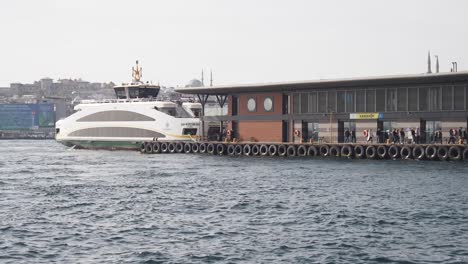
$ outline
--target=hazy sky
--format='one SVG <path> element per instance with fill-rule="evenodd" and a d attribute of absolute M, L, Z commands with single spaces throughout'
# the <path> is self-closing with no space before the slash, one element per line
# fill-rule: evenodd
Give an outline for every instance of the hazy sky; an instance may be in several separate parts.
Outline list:
<path fill-rule="evenodd" d="M 163 85 L 183 85 L 193 78 L 199 78 L 202 67 L 206 72 L 213 68 L 215 84 L 306 80 L 377 75 L 422 73 L 426 71 L 427 53 L 429 49 L 440 58 L 441 71 L 450 71 L 451 61 L 457 60 L 459 71 L 468 69 L 468 1 L 394 0 L 390 1 L 370 0 L 355 1 L 271 0 L 166 0 L 131 1 L 115 0 L 2 0 L 0 4 L 0 87 L 6 87 L 11 82 L 28 83 L 46 76 L 53 78 L 78 78 L 99 82 L 113 81 L 118 83 L 130 80 L 131 67 L 138 58 L 143 66 L 143 79 L 159 82 Z"/>

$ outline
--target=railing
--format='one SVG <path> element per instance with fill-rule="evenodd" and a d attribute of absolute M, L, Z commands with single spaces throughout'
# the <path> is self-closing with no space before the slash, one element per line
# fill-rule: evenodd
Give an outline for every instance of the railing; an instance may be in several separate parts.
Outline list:
<path fill-rule="evenodd" d="M 133 99 L 112 99 L 92 100 L 82 100 L 78 101 L 78 104 L 93 104 L 112 103 L 123 103 L 142 102 L 150 102 L 163 101 L 159 99 L 149 98 L 135 98 Z"/>

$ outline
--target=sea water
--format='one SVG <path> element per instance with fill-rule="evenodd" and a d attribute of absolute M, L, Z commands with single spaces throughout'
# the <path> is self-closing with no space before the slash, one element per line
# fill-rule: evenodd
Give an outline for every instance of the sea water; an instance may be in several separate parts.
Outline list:
<path fill-rule="evenodd" d="M 214 156 L 197 154 L 172 154 L 146 155 L 130 151 L 108 151 L 72 150 L 53 141 L 0 141 L 0 263 L 307 263 L 468 263 L 468 162 L 350 160 L 342 159 Z"/>

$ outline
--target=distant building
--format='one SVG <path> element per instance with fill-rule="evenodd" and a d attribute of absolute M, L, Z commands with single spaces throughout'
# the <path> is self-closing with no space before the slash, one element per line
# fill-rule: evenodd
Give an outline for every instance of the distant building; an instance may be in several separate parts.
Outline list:
<path fill-rule="evenodd" d="M 0 138 L 53 138 L 56 118 L 55 113 L 55 104 L 40 103 L 42 104 L 0 104 Z"/>
<path fill-rule="evenodd" d="M 10 85 L 10 90 L 11 88 L 13 92 L 19 96 L 28 95 L 35 94 L 33 95 L 40 94 L 41 88 L 40 90 L 40 85 L 37 81 L 32 84 L 12 83 Z"/>
<path fill-rule="evenodd" d="M 13 94 L 10 88 L 8 87 L 0 87 L 0 103 L 7 103 L 9 100 L 13 95 Z"/>
<path fill-rule="evenodd" d="M 10 83 L 10 90 L 12 95 L 16 95 L 20 98 L 26 95 L 31 95 L 38 99 L 50 97 L 55 97 L 68 98 L 71 102 L 75 97 L 80 96 L 81 98 L 92 99 L 98 98 L 103 96 L 108 97 L 112 97 L 114 94 L 112 89 L 115 84 L 111 82 L 109 83 L 93 83 L 79 79 L 60 79 L 56 82 L 50 78 L 43 78 L 31 84 L 15 83 Z"/>
<path fill-rule="evenodd" d="M 47 92 L 45 93 L 50 93 L 52 90 L 53 83 L 53 79 L 49 78 L 44 78 L 40 80 L 41 90 Z"/>

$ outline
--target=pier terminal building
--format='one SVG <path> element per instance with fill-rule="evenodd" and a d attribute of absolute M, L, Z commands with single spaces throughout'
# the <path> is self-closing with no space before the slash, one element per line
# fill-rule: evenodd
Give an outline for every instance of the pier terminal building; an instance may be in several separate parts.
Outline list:
<path fill-rule="evenodd" d="M 217 122 L 228 129 L 231 137 L 244 142 L 286 142 L 315 141 L 333 143 L 344 142 L 345 130 L 356 131 L 357 142 L 365 142 L 364 131 L 391 131 L 395 129 L 420 129 L 421 143 L 432 143 L 436 131 L 441 131 L 444 141 L 448 138 L 450 129 L 466 129 L 468 125 L 468 72 L 459 72 L 389 76 L 327 80 L 220 86 L 177 88 L 177 92 L 197 95 L 203 107 L 209 96 L 215 96 L 220 106 L 228 106 L 227 115 L 211 116 L 203 116 L 204 122 Z"/>

